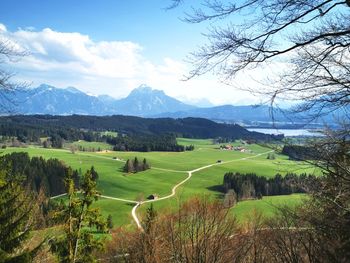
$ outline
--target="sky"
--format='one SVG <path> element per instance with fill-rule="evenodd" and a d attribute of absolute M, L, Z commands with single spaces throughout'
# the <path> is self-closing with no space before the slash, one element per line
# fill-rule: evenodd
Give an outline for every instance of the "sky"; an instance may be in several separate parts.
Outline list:
<path fill-rule="evenodd" d="M 222 84 L 216 76 L 210 74 L 185 81 L 184 77 L 191 68 L 191 64 L 187 62 L 189 54 L 206 42 L 204 34 L 211 24 L 189 24 L 182 21 L 184 14 L 195 0 L 188 0 L 187 4 L 175 9 L 165 10 L 172 1 L 164 0 L 101 0 L 97 1 L 91 0 L 52 0 L 48 1 L 36 0 L 25 1 L 17 0 L 3 0 L 1 4 L 2 12 L 0 19 L 0 37 L 9 39 L 19 47 L 28 51 L 29 55 L 17 60 L 8 62 L 6 66 L 8 70 L 16 73 L 15 78 L 20 81 L 27 81 L 33 88 L 43 83 L 62 88 L 72 86 L 94 95 L 106 94 L 116 98 L 126 97 L 130 91 L 144 83 L 155 89 L 163 90 L 169 95 L 188 103 L 209 102 L 214 105 L 230 104 L 239 105 L 256 104 L 262 102 L 263 98 L 256 97 L 235 87 L 247 87 L 260 84 L 256 77 L 269 72 L 250 72 L 239 75 L 233 81 L 233 86 Z"/>

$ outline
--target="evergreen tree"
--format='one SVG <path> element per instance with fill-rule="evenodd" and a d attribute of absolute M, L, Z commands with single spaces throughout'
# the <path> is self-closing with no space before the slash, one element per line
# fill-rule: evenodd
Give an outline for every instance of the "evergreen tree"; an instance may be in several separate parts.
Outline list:
<path fill-rule="evenodd" d="M 146 218 L 143 223 L 143 228 L 145 232 L 145 233 L 149 233 L 153 224 L 157 216 L 156 210 L 155 212 L 152 202 L 151 204 L 147 209 L 146 214 Z"/>
<path fill-rule="evenodd" d="M 133 162 L 128 159 L 125 165 L 124 166 L 124 172 L 130 173 L 134 172 L 134 167 Z"/>
<path fill-rule="evenodd" d="M 109 214 L 107 218 L 107 226 L 109 230 L 113 229 L 113 225 L 114 227 L 113 223 L 112 216 Z"/>
<path fill-rule="evenodd" d="M 144 171 L 150 168 L 148 163 L 147 162 L 145 158 L 143 160 L 142 170 Z"/>
<path fill-rule="evenodd" d="M 27 240 L 32 224 L 33 201 L 32 197 L 22 186 L 22 180 L 16 175 L 10 174 L 8 171 L 2 170 L 0 174 L 0 262 L 31 262 L 38 251 L 41 245 L 31 250 L 23 249 L 23 243 Z"/>
<path fill-rule="evenodd" d="M 274 153 L 268 153 L 267 158 L 267 159 L 272 160 L 276 159 L 275 158 L 275 157 Z"/>
<path fill-rule="evenodd" d="M 92 177 L 92 178 L 95 182 L 99 177 L 98 173 L 96 172 L 94 166 L 91 166 L 91 169 L 90 169 Z"/>
<path fill-rule="evenodd" d="M 93 262 L 94 260 L 92 255 L 94 251 L 102 248 L 102 241 L 93 237 L 90 229 L 94 227 L 98 230 L 102 231 L 106 231 L 106 222 L 102 218 L 99 210 L 90 206 L 98 199 L 99 192 L 96 189 L 96 182 L 93 178 L 92 173 L 92 169 L 86 172 L 82 179 L 80 193 L 78 194 L 74 183 L 72 170 L 70 168 L 65 181 L 68 200 L 67 204 L 63 203 L 57 212 L 56 210 L 55 218 L 62 222 L 64 227 L 64 234 L 58 237 L 52 241 L 51 246 L 52 251 L 57 254 L 60 261 L 69 263 L 74 262 Z"/>
<path fill-rule="evenodd" d="M 135 157 L 133 163 L 135 173 L 136 172 L 140 171 L 139 162 L 137 158 L 138 157 Z"/>

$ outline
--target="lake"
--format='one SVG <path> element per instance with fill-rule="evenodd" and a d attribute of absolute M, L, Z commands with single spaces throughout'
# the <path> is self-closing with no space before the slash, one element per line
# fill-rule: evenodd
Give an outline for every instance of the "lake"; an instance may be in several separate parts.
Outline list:
<path fill-rule="evenodd" d="M 273 134 L 275 135 L 280 134 L 284 134 L 285 137 L 304 136 L 309 136 L 307 137 L 316 136 L 322 136 L 322 134 L 321 134 L 315 130 L 301 129 L 280 129 L 262 128 L 249 128 L 246 130 L 267 134 Z"/>

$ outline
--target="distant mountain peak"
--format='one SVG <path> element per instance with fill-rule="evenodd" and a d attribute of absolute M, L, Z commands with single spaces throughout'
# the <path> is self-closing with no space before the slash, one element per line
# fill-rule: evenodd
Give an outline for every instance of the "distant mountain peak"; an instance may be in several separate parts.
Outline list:
<path fill-rule="evenodd" d="M 82 91 L 74 87 L 68 87 L 64 90 L 71 92 L 72 93 L 84 93 Z"/>
<path fill-rule="evenodd" d="M 55 89 L 57 88 L 53 86 L 48 84 L 43 83 L 42 85 L 41 83 L 37 89 L 44 90 L 50 90 Z"/>
<path fill-rule="evenodd" d="M 193 109 L 194 106 L 187 105 L 165 94 L 164 91 L 160 90 L 153 89 L 146 84 L 142 84 L 137 88 L 131 91 L 127 97 L 122 99 L 118 101 L 114 104 L 116 109 L 128 115 L 145 116 L 149 116 L 160 113 L 165 112 L 172 112 L 176 111 L 180 109 L 185 110 Z"/>
<path fill-rule="evenodd" d="M 150 96 L 155 95 L 168 96 L 161 90 L 153 89 L 149 86 L 146 84 L 142 84 L 137 88 L 132 90 L 128 96 L 128 97 L 137 96 Z"/>
<path fill-rule="evenodd" d="M 152 89 L 149 85 L 145 84 L 141 84 L 137 89 Z"/>
<path fill-rule="evenodd" d="M 151 87 L 146 84 L 141 84 L 140 86 L 135 89 L 132 90 L 131 93 L 150 93 L 154 90 Z"/>

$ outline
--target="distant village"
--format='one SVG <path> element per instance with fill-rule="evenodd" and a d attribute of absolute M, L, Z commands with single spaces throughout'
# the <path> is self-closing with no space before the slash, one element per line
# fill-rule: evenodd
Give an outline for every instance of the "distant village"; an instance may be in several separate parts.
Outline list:
<path fill-rule="evenodd" d="M 248 149 L 247 149 L 243 146 L 249 144 L 249 143 L 245 141 L 241 141 L 242 145 L 235 146 L 228 144 L 224 145 L 220 145 L 220 150 L 236 151 L 241 152 L 247 152 L 251 153 L 252 151 Z"/>

